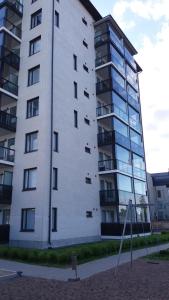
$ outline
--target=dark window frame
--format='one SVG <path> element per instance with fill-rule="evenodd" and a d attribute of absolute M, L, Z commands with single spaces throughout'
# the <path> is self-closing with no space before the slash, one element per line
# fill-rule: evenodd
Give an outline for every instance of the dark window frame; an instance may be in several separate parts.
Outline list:
<path fill-rule="evenodd" d="M 38 150 L 38 146 L 37 149 L 31 150 L 28 151 L 27 149 L 28 143 L 27 145 L 28 141 L 27 138 L 32 135 L 35 134 L 37 134 L 37 141 L 38 139 L 38 130 L 36 131 L 30 132 L 25 134 L 25 154 L 35 152 L 39 151 Z M 30 145 L 29 146 L 30 148 Z"/>
<path fill-rule="evenodd" d="M 27 211 L 34 210 L 34 216 L 35 214 L 35 208 L 22 208 L 21 213 L 21 227 L 20 231 L 23 232 L 35 232 L 35 221 L 34 224 L 34 229 L 25 229 L 24 226 L 23 221 L 24 223 L 24 218 L 23 214 L 25 210 L 26 212 L 27 213 Z M 26 215 L 26 224 L 27 222 L 27 214 Z"/>
<path fill-rule="evenodd" d="M 21 190 L 25 192 L 26 191 L 33 191 L 37 189 L 37 187 L 33 187 L 29 188 L 30 187 L 25 187 L 26 185 L 26 172 L 32 171 L 35 170 L 37 171 L 37 167 L 33 167 L 35 168 L 30 168 L 24 169 L 23 182 L 23 190 Z M 29 173 L 28 175 L 28 183 L 29 181 Z"/>

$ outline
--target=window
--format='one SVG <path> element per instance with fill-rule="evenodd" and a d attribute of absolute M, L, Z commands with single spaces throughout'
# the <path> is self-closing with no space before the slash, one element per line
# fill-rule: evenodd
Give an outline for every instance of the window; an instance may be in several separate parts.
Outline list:
<path fill-rule="evenodd" d="M 86 41 L 84 39 L 83 41 L 83 45 L 87 48 L 88 48 L 88 45 Z"/>
<path fill-rule="evenodd" d="M 87 27 L 87 22 L 84 16 L 82 19 L 82 21 Z"/>
<path fill-rule="evenodd" d="M 29 208 L 31 209 L 22 209 L 21 216 L 21 231 L 30 232 L 34 231 L 35 229 L 35 209 L 33 208 Z"/>
<path fill-rule="evenodd" d="M 58 132 L 54 132 L 54 151 L 57 152 L 58 152 Z"/>
<path fill-rule="evenodd" d="M 24 177 L 23 190 L 25 191 L 30 190 L 34 190 L 36 189 L 37 179 L 37 168 L 33 168 L 31 169 L 25 169 L 24 172 Z"/>
<path fill-rule="evenodd" d="M 39 115 L 39 97 L 32 99 L 27 101 L 27 118 L 29 118 L 34 117 Z"/>
<path fill-rule="evenodd" d="M 141 130 L 141 126 L 139 113 L 134 110 L 134 109 L 129 106 L 129 118 L 130 126 L 139 131 Z"/>
<path fill-rule="evenodd" d="M 57 232 L 57 208 L 52 208 L 52 230 L 53 232 Z"/>
<path fill-rule="evenodd" d="M 161 191 L 159 190 L 157 190 L 157 197 L 160 198 L 161 198 Z"/>
<path fill-rule="evenodd" d="M 78 96 L 78 87 L 77 82 L 74 82 L 74 98 L 76 98 L 77 100 Z"/>
<path fill-rule="evenodd" d="M 40 65 L 37 66 L 29 70 L 28 71 L 28 86 L 34 85 L 35 84 L 39 82 L 40 78 Z"/>
<path fill-rule="evenodd" d="M 35 54 L 39 52 L 40 52 L 41 48 L 40 50 L 41 46 L 41 36 L 38 37 L 30 41 L 29 48 L 29 54 L 30 56 Z"/>
<path fill-rule="evenodd" d="M 112 76 L 113 80 L 114 80 L 123 88 L 125 88 L 125 81 L 122 76 L 120 76 L 118 72 L 114 69 L 112 67 Z"/>
<path fill-rule="evenodd" d="M 93 215 L 92 211 L 86 211 L 86 217 L 88 218 L 92 218 L 93 216 Z"/>
<path fill-rule="evenodd" d="M 74 127 L 77 128 L 78 128 L 78 113 L 75 109 L 74 111 Z"/>
<path fill-rule="evenodd" d="M 32 0 L 32 4 L 37 1 L 38 0 Z"/>
<path fill-rule="evenodd" d="M 56 190 L 58 189 L 58 169 L 57 168 L 53 168 L 53 189 Z"/>
<path fill-rule="evenodd" d="M 85 152 L 91 154 L 91 149 L 89 147 L 85 147 Z"/>
<path fill-rule="evenodd" d="M 130 130 L 130 135 L 131 141 L 140 146 L 142 146 L 142 139 L 141 135 L 140 135 L 134 131 L 132 130 Z"/>
<path fill-rule="evenodd" d="M 77 71 L 77 57 L 74 53 L 73 58 L 74 70 Z"/>
<path fill-rule="evenodd" d="M 38 150 L 38 132 L 36 131 L 37 132 L 33 132 L 26 134 L 25 150 L 25 153 L 33 152 Z"/>
<path fill-rule="evenodd" d="M 88 68 L 84 63 L 83 68 L 86 72 L 89 72 L 89 69 Z"/>
<path fill-rule="evenodd" d="M 90 125 L 90 120 L 86 118 L 84 118 L 84 122 L 88 125 Z"/>
<path fill-rule="evenodd" d="M 85 91 L 84 92 L 84 96 L 88 98 L 89 98 L 89 93 Z"/>
<path fill-rule="evenodd" d="M 55 13 L 55 26 L 59 28 L 59 14 L 56 10 Z"/>
<path fill-rule="evenodd" d="M 33 14 L 31 16 L 31 29 L 32 29 L 37 26 L 41 24 L 42 20 L 42 9 L 39 10 Z"/>
<path fill-rule="evenodd" d="M 85 179 L 86 184 L 91 184 L 92 182 L 91 178 L 87 177 Z"/>

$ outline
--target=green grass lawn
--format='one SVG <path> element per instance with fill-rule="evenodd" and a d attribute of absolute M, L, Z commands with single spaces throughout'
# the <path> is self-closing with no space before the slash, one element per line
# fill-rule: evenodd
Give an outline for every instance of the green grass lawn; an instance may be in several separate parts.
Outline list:
<path fill-rule="evenodd" d="M 157 253 L 152 254 L 147 257 L 154 260 L 162 260 L 169 261 L 169 249 L 165 250 L 162 250 Z"/>
<path fill-rule="evenodd" d="M 32 249 L 12 248 L 7 246 L 0 246 L 0 258 L 4 259 L 8 259 L 22 262 L 31 263 L 40 265 L 55 266 L 59 266 L 64 267 L 70 266 L 71 262 L 71 257 L 73 254 L 77 254 L 79 264 L 89 261 L 119 253 L 118 252 L 119 250 L 120 241 L 110 240 L 112 241 L 105 241 L 94 243 L 61 248 L 53 249 L 42 250 Z M 164 234 L 160 234 L 144 237 L 138 237 L 133 239 L 133 249 L 138 249 L 157 245 L 169 242 L 169 233 Z M 130 240 L 124 240 L 123 251 L 128 251 L 130 248 Z"/>

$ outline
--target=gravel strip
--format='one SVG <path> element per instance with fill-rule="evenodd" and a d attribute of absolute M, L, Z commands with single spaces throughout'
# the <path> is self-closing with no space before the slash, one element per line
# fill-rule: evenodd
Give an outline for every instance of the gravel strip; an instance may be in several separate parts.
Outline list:
<path fill-rule="evenodd" d="M 59 281 L 25 277 L 9 280 L 10 281 L 0 283 L 0 299 L 7 300 L 53 300 L 118 300 L 169 300 L 169 262 L 160 261 L 159 264 L 147 263 L 143 258 L 134 262 L 132 272 L 130 268 L 130 264 L 126 264 L 119 267 L 116 278 L 114 273 L 114 269 L 98 274 L 88 279 L 78 282 L 73 283 L 67 282 L 59 282 Z"/>

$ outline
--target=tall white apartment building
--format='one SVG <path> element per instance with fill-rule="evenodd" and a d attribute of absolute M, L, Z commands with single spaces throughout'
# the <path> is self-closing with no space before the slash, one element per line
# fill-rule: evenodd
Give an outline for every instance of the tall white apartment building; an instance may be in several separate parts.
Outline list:
<path fill-rule="evenodd" d="M 0 0 L 0 237 L 1 241 L 9 239 L 10 245 L 29 247 L 52 247 L 92 241 L 120 236 L 124 222 L 128 201 L 132 200 L 135 205 L 133 210 L 134 234 L 150 231 L 145 163 L 138 78 L 138 74 L 141 70 L 133 57 L 137 52 L 111 16 L 103 18 L 89 0 L 22 0 Z"/>

